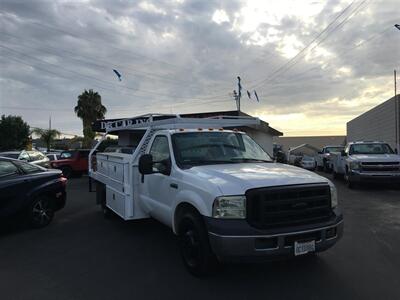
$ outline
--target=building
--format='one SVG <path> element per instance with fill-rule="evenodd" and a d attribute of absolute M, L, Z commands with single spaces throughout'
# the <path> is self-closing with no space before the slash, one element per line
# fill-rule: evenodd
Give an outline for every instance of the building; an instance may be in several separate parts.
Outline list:
<path fill-rule="evenodd" d="M 297 137 L 280 137 L 274 138 L 274 143 L 282 146 L 282 150 L 286 153 L 291 149 L 306 144 L 315 149 L 322 150 L 323 147 L 329 145 L 346 145 L 346 136 L 299 136 Z"/>
<path fill-rule="evenodd" d="M 272 156 L 273 154 L 273 138 L 278 136 L 282 136 L 283 133 L 269 126 L 267 122 L 260 120 L 260 124 L 242 127 L 237 128 L 237 129 L 247 133 L 251 137 L 268 153 Z M 242 112 L 234 111 L 220 111 L 218 112 L 195 113 L 187 114 L 181 114 L 180 116 L 184 118 L 202 118 L 220 116 L 251 116 Z M 111 119 L 109 120 L 100 120 L 93 123 L 92 129 L 97 132 L 105 132 L 105 127 L 108 122 L 114 122 L 120 119 Z M 121 140 L 118 144 L 123 144 L 133 140 L 132 133 L 126 132 L 127 133 L 122 132 L 119 137 Z"/>
<path fill-rule="evenodd" d="M 399 141 L 400 127 L 399 122 L 400 118 L 399 107 L 399 95 L 397 95 L 397 105 L 394 97 L 380 104 L 357 117 L 347 123 L 347 139 L 349 142 L 361 140 L 375 140 L 384 141 L 391 145 L 393 149 L 398 148 Z"/>

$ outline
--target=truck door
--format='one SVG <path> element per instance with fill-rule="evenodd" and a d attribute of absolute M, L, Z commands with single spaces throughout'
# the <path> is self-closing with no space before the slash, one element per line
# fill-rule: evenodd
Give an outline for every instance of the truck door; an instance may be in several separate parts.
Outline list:
<path fill-rule="evenodd" d="M 149 152 L 153 156 L 153 160 L 155 163 L 153 168 L 156 173 L 145 176 L 142 192 L 142 196 L 149 210 L 150 214 L 166 224 L 171 226 L 171 208 L 174 196 L 172 192 L 176 191 L 171 188 L 171 174 L 167 172 L 168 164 L 171 166 L 171 161 L 170 148 L 168 138 L 166 135 L 157 135 L 154 139 Z"/>

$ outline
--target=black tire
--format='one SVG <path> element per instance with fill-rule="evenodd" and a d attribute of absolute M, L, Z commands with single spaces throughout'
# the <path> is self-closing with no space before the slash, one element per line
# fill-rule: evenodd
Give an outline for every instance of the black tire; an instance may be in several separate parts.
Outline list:
<path fill-rule="evenodd" d="M 67 166 L 63 166 L 65 167 L 61 167 L 60 169 L 65 177 L 67 178 L 71 178 L 73 172 L 71 167 Z"/>
<path fill-rule="evenodd" d="M 211 273 L 215 268 L 217 264 L 217 260 L 211 248 L 207 232 L 201 216 L 197 213 L 189 211 L 183 214 L 179 222 L 179 230 L 178 235 L 181 254 L 184 264 L 188 271 L 193 275 L 197 277 L 202 277 Z"/>
<path fill-rule="evenodd" d="M 346 169 L 344 176 L 344 177 L 346 184 L 349 189 L 353 189 L 355 188 L 355 184 L 354 181 L 351 180 L 349 174 L 348 176 L 348 172 Z"/>
<path fill-rule="evenodd" d="M 49 198 L 45 196 L 40 196 L 36 198 L 32 204 L 29 209 L 29 223 L 31 227 L 36 228 L 41 228 L 46 226 L 51 223 L 52 220 L 54 216 L 54 208 L 50 198 Z"/>

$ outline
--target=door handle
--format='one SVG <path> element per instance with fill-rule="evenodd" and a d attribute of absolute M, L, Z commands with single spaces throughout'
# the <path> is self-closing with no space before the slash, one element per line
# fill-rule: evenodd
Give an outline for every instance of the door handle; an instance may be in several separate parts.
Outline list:
<path fill-rule="evenodd" d="M 175 183 L 171 183 L 170 186 L 171 188 L 178 189 L 178 185 Z"/>

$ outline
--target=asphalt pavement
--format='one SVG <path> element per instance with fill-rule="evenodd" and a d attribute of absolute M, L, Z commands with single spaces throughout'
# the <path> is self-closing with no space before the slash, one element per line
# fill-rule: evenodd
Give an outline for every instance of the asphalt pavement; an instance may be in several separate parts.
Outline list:
<path fill-rule="evenodd" d="M 201 299 L 205 300 L 216 299 L 400 299 L 400 190 L 388 187 L 364 187 L 350 191 L 342 181 L 336 181 L 340 204 L 344 212 L 345 222 L 344 238 L 333 248 L 316 256 L 257 264 L 236 264 L 223 266 L 215 275 L 201 279 L 195 278 L 188 274 L 181 261 L 176 240 L 170 229 L 153 220 L 123 222 L 120 218 L 104 219 L 100 210 L 95 204 L 95 193 L 88 193 L 86 177 L 69 180 L 67 206 L 57 214 L 51 226 L 39 230 L 19 229 L 3 232 L 0 238 L 0 299 Z"/>

